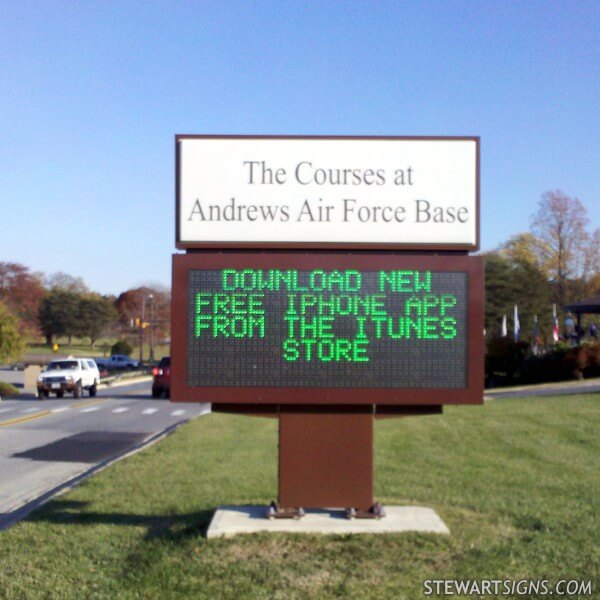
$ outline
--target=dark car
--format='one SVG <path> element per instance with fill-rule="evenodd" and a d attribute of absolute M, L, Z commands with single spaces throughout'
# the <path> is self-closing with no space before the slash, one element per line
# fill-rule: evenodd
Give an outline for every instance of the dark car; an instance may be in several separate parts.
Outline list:
<path fill-rule="evenodd" d="M 153 368 L 152 372 L 153 374 L 152 397 L 155 398 L 160 398 L 164 394 L 168 399 L 170 396 L 171 370 L 170 366 L 171 364 L 170 355 L 161 359 L 157 367 Z"/>

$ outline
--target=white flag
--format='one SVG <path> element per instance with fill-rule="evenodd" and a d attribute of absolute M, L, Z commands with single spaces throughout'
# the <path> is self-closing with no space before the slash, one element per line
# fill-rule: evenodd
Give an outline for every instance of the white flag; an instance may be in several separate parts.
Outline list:
<path fill-rule="evenodd" d="M 501 335 L 502 337 L 506 337 L 507 335 L 507 316 L 505 315 L 504 314 L 502 318 L 501 331 Z"/>
<path fill-rule="evenodd" d="M 514 307 L 514 338 L 515 342 L 519 340 L 520 328 L 520 324 L 519 320 L 517 304 L 515 304 Z"/>

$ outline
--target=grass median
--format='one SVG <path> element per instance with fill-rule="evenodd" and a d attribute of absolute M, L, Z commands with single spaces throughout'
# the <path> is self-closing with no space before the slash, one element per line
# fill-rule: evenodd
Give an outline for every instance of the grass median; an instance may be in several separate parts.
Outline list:
<path fill-rule="evenodd" d="M 345 535 L 339 536 L 264 534 L 209 541 L 203 537 L 215 507 L 224 504 L 266 504 L 277 495 L 277 426 L 275 420 L 219 415 L 198 418 L 155 446 L 114 465 L 31 515 L 27 520 L 0 534 L 0 598 L 17 598 L 422 598 L 426 579 L 592 579 L 596 593 L 600 593 L 599 508 L 600 406 L 596 395 L 492 401 L 481 407 L 446 408 L 443 415 L 378 421 L 375 429 L 376 497 L 385 504 L 416 504 L 435 508 L 451 529 L 450 537 L 427 534 Z"/>

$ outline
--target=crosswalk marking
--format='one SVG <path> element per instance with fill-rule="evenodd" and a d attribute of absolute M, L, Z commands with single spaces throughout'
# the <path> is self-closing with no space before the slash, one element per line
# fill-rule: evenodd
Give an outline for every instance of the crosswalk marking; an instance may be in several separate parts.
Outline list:
<path fill-rule="evenodd" d="M 63 407 L 58 407 L 51 410 L 52 413 L 58 413 L 63 412 L 67 410 L 69 410 L 70 407 L 66 406 L 61 406 Z"/>
<path fill-rule="evenodd" d="M 99 407 L 95 406 L 93 406 L 81 410 L 80 412 L 82 413 L 86 413 L 93 412 L 99 410 Z"/>
<path fill-rule="evenodd" d="M 127 407 L 119 407 L 113 410 L 112 409 L 112 413 L 118 413 L 116 414 L 123 413 L 129 410 L 129 408 Z"/>
<path fill-rule="evenodd" d="M 171 413 L 172 416 L 179 416 L 183 415 L 186 411 L 184 410 L 176 410 Z"/>
<path fill-rule="evenodd" d="M 31 413 L 36 412 L 40 410 L 40 408 L 27 408 L 29 409 L 22 410 L 21 413 Z"/>
<path fill-rule="evenodd" d="M 0 408 L 0 413 L 3 413 L 8 412 L 14 410 L 14 408 L 2 408 L 1 410 Z"/>
<path fill-rule="evenodd" d="M 142 414 L 146 415 L 150 415 L 155 413 L 159 410 L 156 408 L 149 408 L 142 411 Z"/>

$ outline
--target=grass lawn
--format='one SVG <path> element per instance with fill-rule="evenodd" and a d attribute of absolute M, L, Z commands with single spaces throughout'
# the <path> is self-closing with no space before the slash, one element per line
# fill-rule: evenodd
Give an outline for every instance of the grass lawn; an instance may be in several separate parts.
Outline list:
<path fill-rule="evenodd" d="M 376 425 L 376 495 L 384 504 L 416 504 L 434 507 L 449 526 L 452 535 L 414 534 L 319 536 L 268 534 L 207 541 L 204 534 L 214 508 L 221 504 L 267 503 L 276 496 L 277 422 L 258 418 L 212 415 L 194 421 L 160 443 L 113 466 L 32 514 L 27 520 L 0 534 L 0 598 L 329 598 L 423 598 L 424 579 L 591 579 L 598 598 L 600 586 L 600 406 L 598 396 L 582 395 L 576 397 L 498 400 L 481 407 L 447 408 L 443 415 L 378 421 Z"/>
<path fill-rule="evenodd" d="M 97 342 L 93 348 L 89 342 L 83 342 L 79 340 L 75 340 L 69 345 L 67 340 L 58 339 L 59 351 L 55 353 L 51 347 L 44 344 L 29 344 L 27 350 L 27 354 L 52 356 L 57 354 L 61 356 L 68 354 L 75 356 L 90 357 L 102 357 L 110 355 L 110 349 L 117 339 L 106 340 L 102 339 Z M 170 344 L 155 344 L 154 349 L 154 355 L 157 360 L 170 354 Z M 149 343 L 145 342 L 143 349 L 144 360 L 148 360 L 150 353 L 150 348 Z M 139 358 L 139 345 L 134 345 L 134 349 L 131 355 L 134 358 Z"/>

